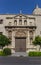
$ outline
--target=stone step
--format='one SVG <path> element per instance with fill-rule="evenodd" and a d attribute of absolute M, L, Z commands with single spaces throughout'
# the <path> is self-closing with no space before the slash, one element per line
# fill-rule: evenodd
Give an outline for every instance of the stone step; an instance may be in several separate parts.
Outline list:
<path fill-rule="evenodd" d="M 29 55 L 25 52 L 16 52 L 11 55 L 12 56 L 24 56 L 25 57 Z"/>

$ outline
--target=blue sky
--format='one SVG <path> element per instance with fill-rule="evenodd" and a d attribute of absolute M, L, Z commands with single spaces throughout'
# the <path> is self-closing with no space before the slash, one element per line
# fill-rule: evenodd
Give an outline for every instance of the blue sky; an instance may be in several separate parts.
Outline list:
<path fill-rule="evenodd" d="M 33 9 L 35 8 L 37 4 L 38 4 L 41 9 L 41 0 L 0 0 L 0 14 L 8 13 L 11 14 L 19 14 L 21 9 L 22 11 L 22 13 L 25 14 L 32 14 Z"/>

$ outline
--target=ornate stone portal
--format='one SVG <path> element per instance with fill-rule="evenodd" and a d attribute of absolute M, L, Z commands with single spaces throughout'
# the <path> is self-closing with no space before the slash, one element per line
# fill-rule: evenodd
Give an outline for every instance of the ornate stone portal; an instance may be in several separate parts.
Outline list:
<path fill-rule="evenodd" d="M 25 28 L 11 28 L 13 29 L 8 29 L 8 31 L 11 30 L 12 32 L 12 44 L 11 49 L 12 47 L 12 52 L 28 52 L 28 48 L 29 50 L 30 48 L 32 44 L 33 43 L 30 43 L 30 31 L 32 31 L 34 33 L 33 29 Z M 34 34 L 32 34 L 31 37 L 35 38 L 34 37 Z"/>

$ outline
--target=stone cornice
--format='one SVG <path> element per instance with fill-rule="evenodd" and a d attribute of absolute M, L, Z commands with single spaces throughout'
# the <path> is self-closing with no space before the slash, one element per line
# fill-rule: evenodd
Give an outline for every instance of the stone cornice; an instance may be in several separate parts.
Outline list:
<path fill-rule="evenodd" d="M 5 28 L 35 28 L 36 30 L 37 26 L 5 26 Z"/>

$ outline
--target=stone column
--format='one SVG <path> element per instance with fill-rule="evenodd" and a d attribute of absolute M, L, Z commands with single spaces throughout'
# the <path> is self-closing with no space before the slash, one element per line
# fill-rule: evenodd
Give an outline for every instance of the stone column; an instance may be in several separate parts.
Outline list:
<path fill-rule="evenodd" d="M 13 31 L 12 34 L 12 53 L 16 52 L 15 51 L 15 31 Z"/>

